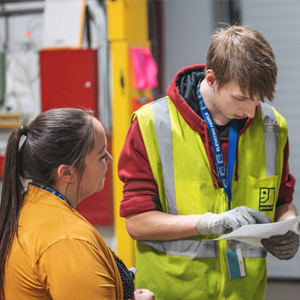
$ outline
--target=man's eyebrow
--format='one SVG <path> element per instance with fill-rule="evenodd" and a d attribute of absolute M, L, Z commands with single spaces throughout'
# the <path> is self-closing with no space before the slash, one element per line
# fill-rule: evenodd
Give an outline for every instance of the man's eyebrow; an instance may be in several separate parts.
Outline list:
<path fill-rule="evenodd" d="M 234 93 L 233 95 L 238 98 L 249 99 L 251 98 L 244 95 L 240 94 L 236 94 Z"/>

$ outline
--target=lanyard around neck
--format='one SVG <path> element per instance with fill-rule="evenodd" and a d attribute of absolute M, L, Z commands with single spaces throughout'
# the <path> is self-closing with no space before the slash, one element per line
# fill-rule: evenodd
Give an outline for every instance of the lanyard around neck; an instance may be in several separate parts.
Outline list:
<path fill-rule="evenodd" d="M 228 161 L 227 180 L 226 177 L 226 173 L 224 165 L 222 150 L 216 127 L 211 115 L 204 102 L 200 92 L 200 87 L 201 79 L 197 86 L 197 97 L 202 115 L 208 127 L 211 140 L 219 174 L 225 191 L 228 198 L 228 209 L 231 210 L 231 188 L 236 152 L 237 145 L 238 127 L 238 119 L 232 119 L 230 123 L 229 141 L 228 148 Z"/>
<path fill-rule="evenodd" d="M 53 189 L 47 186 L 36 183 L 30 183 L 33 184 L 35 186 L 47 191 L 63 200 L 64 201 L 70 206 L 72 207 L 72 206 L 68 200 L 61 194 Z"/>

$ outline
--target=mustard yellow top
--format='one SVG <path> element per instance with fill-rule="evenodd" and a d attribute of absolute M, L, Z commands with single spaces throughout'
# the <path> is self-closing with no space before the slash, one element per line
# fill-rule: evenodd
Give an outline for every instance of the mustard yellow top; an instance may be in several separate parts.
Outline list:
<path fill-rule="evenodd" d="M 88 221 L 61 199 L 49 192 L 29 184 L 29 189 L 25 198 L 25 202 L 20 214 L 18 225 L 18 237 L 14 237 L 10 253 L 6 261 L 4 291 L 6 300 L 31 299 L 122 299 L 123 291 L 122 283 L 118 269 L 110 250 L 98 232 Z"/>

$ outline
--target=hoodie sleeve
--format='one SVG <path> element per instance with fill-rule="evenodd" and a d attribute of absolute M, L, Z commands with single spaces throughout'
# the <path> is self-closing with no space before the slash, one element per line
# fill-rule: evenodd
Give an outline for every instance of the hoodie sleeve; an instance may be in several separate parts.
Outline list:
<path fill-rule="evenodd" d="M 124 146 L 121 152 L 118 164 L 118 173 L 120 180 L 124 183 L 123 192 L 123 199 L 120 206 L 120 216 L 125 217 L 132 214 L 135 214 L 153 210 L 161 210 L 161 206 L 158 195 L 158 188 L 154 179 L 140 129 L 137 118 L 135 119 L 131 125 L 127 134 Z"/>
<path fill-rule="evenodd" d="M 289 165 L 288 161 L 289 157 L 289 143 L 288 139 L 284 150 L 284 162 L 282 176 L 277 203 L 276 207 L 287 203 L 291 203 L 293 199 L 294 188 L 295 184 L 295 179 L 293 175 L 289 172 Z"/>

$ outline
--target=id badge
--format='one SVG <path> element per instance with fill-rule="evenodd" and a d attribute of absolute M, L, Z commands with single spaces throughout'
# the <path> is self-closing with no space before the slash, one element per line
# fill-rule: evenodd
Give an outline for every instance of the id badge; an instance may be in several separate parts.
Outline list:
<path fill-rule="evenodd" d="M 242 252 L 240 248 L 232 250 L 229 251 L 226 251 L 226 257 L 229 274 L 230 279 L 233 279 L 246 276 L 244 264 L 243 259 Z"/>

